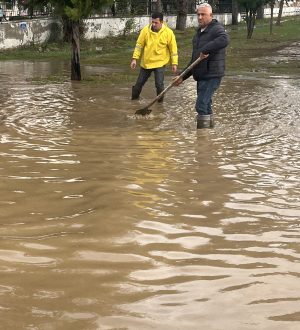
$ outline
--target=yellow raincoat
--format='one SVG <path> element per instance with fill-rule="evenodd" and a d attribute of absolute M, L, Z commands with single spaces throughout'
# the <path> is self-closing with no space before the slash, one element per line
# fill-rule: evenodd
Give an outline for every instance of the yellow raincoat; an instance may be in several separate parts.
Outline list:
<path fill-rule="evenodd" d="M 178 60 L 177 45 L 175 36 L 172 30 L 163 24 L 161 29 L 157 32 L 151 31 L 151 24 L 142 29 L 139 35 L 133 54 L 132 58 L 138 60 L 141 56 L 141 61 L 140 66 L 146 69 L 150 69 L 162 67 L 170 63 L 173 65 L 178 65 Z"/>

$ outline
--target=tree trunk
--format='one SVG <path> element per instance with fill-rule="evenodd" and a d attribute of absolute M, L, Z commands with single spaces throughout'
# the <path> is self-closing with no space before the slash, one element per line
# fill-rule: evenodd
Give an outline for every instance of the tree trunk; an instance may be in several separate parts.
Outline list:
<path fill-rule="evenodd" d="M 156 10 L 157 12 L 162 13 L 162 5 L 161 0 L 157 0 L 156 5 Z"/>
<path fill-rule="evenodd" d="M 274 7 L 274 1 L 271 1 L 270 6 L 271 11 L 270 22 L 270 35 L 272 35 L 273 31 L 273 23 Z"/>
<path fill-rule="evenodd" d="M 236 0 L 232 0 L 232 25 L 238 25 L 238 16 L 239 10 L 238 1 Z"/>
<path fill-rule="evenodd" d="M 29 4 L 28 9 L 28 13 L 30 18 L 32 18 L 34 13 L 34 8 L 32 4 Z"/>
<path fill-rule="evenodd" d="M 73 21 L 72 24 L 72 47 L 71 68 L 71 80 L 75 80 L 80 81 L 81 79 L 80 58 L 80 44 L 79 25 L 79 21 Z"/>
<path fill-rule="evenodd" d="M 279 9 L 278 17 L 277 18 L 276 24 L 278 27 L 281 23 L 281 21 L 283 9 L 284 1 L 286 0 L 280 0 Z"/>
<path fill-rule="evenodd" d="M 247 39 L 251 39 L 252 37 L 253 32 L 255 24 L 256 13 L 257 12 L 250 9 L 251 10 L 246 10 L 246 14 L 247 32 Z"/>
<path fill-rule="evenodd" d="M 178 11 L 176 23 L 176 29 L 179 30 L 184 31 L 186 28 L 186 24 L 188 8 L 188 0 L 178 0 Z"/>
<path fill-rule="evenodd" d="M 62 17 L 63 31 L 63 41 L 69 43 L 71 41 L 72 37 L 72 24 L 70 20 L 67 16 L 63 15 Z"/>
<path fill-rule="evenodd" d="M 257 19 L 263 19 L 264 17 L 264 5 L 260 5 L 257 10 Z"/>

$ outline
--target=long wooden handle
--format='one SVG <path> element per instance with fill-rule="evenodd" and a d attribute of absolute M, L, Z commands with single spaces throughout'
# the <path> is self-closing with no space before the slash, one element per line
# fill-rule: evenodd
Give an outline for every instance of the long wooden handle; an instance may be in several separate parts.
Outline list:
<path fill-rule="evenodd" d="M 182 78 L 183 78 L 184 75 L 191 70 L 201 61 L 206 57 L 199 56 L 194 62 L 193 62 L 173 81 L 153 100 L 147 105 L 147 108 L 151 107 L 157 100 L 161 97 L 172 87 L 173 87 L 176 82 L 177 81 Z"/>

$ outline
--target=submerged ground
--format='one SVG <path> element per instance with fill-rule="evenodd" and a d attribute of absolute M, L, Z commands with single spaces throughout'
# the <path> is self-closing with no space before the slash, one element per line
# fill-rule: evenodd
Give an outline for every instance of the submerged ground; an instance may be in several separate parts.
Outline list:
<path fill-rule="evenodd" d="M 196 130 L 194 106 L 195 84 L 191 78 L 181 86 L 170 90 L 163 104 L 153 106 L 151 118 L 136 120 L 131 114 L 154 97 L 153 80 L 144 88 L 141 101 L 130 101 L 131 86 L 137 74 L 126 74 L 127 61 L 114 67 L 89 62 L 83 57 L 83 82 L 73 84 L 69 79 L 69 61 L 64 59 L 5 60 L 0 62 L 0 208 L 0 315 L 2 329 L 82 330 L 115 329 L 146 330 L 150 329 L 269 330 L 297 330 L 300 324 L 298 285 L 299 281 L 300 157 L 300 81 L 296 71 L 299 67 L 299 44 L 293 41 L 275 51 L 256 53 L 245 61 L 256 70 L 230 68 L 214 100 L 216 123 L 215 129 Z M 291 71 L 269 72 L 272 62 L 293 67 Z M 105 85 L 98 81 L 107 78 Z"/>

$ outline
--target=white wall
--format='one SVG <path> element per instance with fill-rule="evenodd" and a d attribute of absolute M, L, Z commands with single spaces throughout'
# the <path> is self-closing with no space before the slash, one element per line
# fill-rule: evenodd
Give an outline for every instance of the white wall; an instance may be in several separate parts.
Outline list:
<path fill-rule="evenodd" d="M 15 48 L 18 47 L 33 44 L 41 44 L 50 39 L 53 32 L 53 27 L 57 27 L 56 34 L 61 36 L 61 25 L 59 21 L 54 19 L 34 19 L 36 20 L 16 21 L 11 21 L 3 22 L 0 26 L 0 50 L 3 49 Z"/>
<path fill-rule="evenodd" d="M 283 10 L 283 16 L 291 16 L 300 15 L 300 7 L 294 7 L 290 6 L 292 7 L 284 7 Z M 264 14 L 265 18 L 269 18 L 271 15 L 271 8 L 265 8 L 264 10 Z M 277 17 L 279 12 L 279 8 L 278 7 L 273 9 L 273 13 L 274 17 Z"/>
<path fill-rule="evenodd" d="M 113 36 L 122 35 L 124 31 L 126 22 L 131 19 L 127 18 L 92 18 L 84 21 L 85 23 L 86 29 L 84 37 L 89 40 L 92 39 L 103 38 L 109 36 Z M 151 22 L 151 17 L 147 16 L 142 16 L 133 18 L 134 22 L 133 26 L 135 26 L 131 32 L 136 32 L 140 31 L 143 27 Z M 215 14 L 214 17 L 219 20 L 222 24 L 227 25 L 231 25 L 231 14 Z M 198 22 L 195 13 L 187 16 L 187 27 L 198 27 Z M 170 28 L 175 29 L 176 25 L 176 16 L 165 16 L 164 19 L 167 24 Z"/>
<path fill-rule="evenodd" d="M 53 28 L 56 29 L 55 33 L 56 37 L 61 37 L 62 34 L 60 21 L 50 18 L 46 19 L 37 19 L 27 20 L 23 22 L 17 21 L 11 21 L 0 23 L 0 50 L 5 49 L 34 44 L 41 44 L 47 42 L 53 34 Z M 129 18 L 108 18 L 95 18 L 85 20 L 86 27 L 85 38 L 90 39 L 105 38 L 103 37 L 122 35 L 124 32 L 125 25 Z M 134 17 L 134 29 L 130 32 L 138 32 L 144 26 L 150 23 L 151 19 L 149 16 Z M 223 25 L 231 25 L 231 14 L 215 14 L 214 17 L 219 20 Z M 284 7 L 283 16 L 300 15 L 300 7 Z M 187 27 L 197 27 L 198 24 L 196 15 L 192 14 L 187 16 Z M 176 23 L 176 16 L 166 16 L 165 20 L 170 28 L 175 29 Z M 268 15 L 270 8 L 265 9 L 266 16 Z M 274 16 L 277 16 L 278 8 L 276 8 Z"/>

